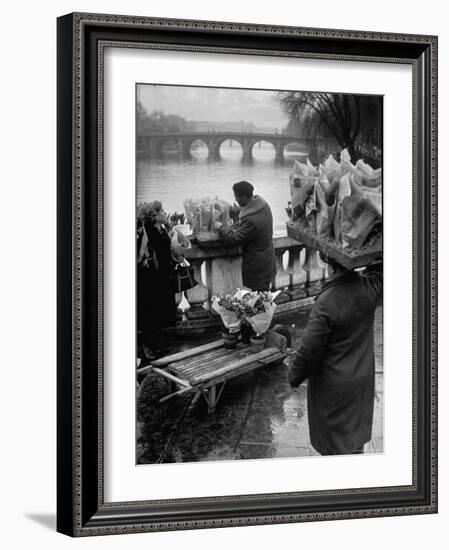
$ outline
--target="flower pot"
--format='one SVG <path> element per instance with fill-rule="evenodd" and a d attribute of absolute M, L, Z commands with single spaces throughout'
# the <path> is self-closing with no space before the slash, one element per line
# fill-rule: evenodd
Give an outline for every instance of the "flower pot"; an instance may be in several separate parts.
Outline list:
<path fill-rule="evenodd" d="M 239 337 L 240 333 L 238 332 L 234 332 L 230 333 L 229 331 L 222 330 L 222 335 L 224 342 L 224 347 L 227 349 L 232 349 L 236 347 Z"/>
<path fill-rule="evenodd" d="M 265 336 L 261 335 L 262 336 L 252 336 L 250 339 L 251 347 L 253 352 L 256 353 L 262 352 L 265 346 Z"/>
<path fill-rule="evenodd" d="M 255 333 L 250 325 L 245 322 L 243 322 L 241 326 L 241 332 L 242 342 L 246 344 L 250 344 L 250 340 L 251 336 L 255 336 Z"/>

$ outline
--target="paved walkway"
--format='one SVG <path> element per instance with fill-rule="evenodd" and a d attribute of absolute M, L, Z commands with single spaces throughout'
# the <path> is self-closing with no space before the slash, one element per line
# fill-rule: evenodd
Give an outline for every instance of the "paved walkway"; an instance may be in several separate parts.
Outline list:
<path fill-rule="evenodd" d="M 137 462 L 141 464 L 160 462 L 183 462 L 307 456 L 317 454 L 310 443 L 307 417 L 306 384 L 301 385 L 297 390 L 292 390 L 286 379 L 286 366 L 281 365 L 257 370 L 228 382 L 215 413 L 208 416 L 205 404 L 201 400 L 193 408 L 189 406 L 191 397 L 175 399 L 160 405 L 158 399 L 167 393 L 167 386 L 164 380 L 152 374 L 146 377 L 138 392 Z M 383 451 L 382 308 L 376 311 L 375 332 L 376 386 L 373 438 L 365 447 L 365 453 L 378 453 Z M 295 315 L 282 319 L 283 324 L 291 327 L 293 345 L 297 344 L 303 330 L 304 322 L 294 326 Z"/>

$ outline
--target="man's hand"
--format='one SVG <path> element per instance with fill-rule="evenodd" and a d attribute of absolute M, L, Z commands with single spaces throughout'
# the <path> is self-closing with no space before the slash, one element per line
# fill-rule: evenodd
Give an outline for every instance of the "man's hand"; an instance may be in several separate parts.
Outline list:
<path fill-rule="evenodd" d="M 285 367 L 287 367 L 288 371 L 291 368 L 295 353 L 296 352 L 290 351 L 290 353 L 284 358 L 283 362 L 282 362 Z"/>
<path fill-rule="evenodd" d="M 214 228 L 215 230 L 219 230 L 221 228 L 223 224 L 221 222 L 217 221 L 215 221 L 214 224 Z"/>

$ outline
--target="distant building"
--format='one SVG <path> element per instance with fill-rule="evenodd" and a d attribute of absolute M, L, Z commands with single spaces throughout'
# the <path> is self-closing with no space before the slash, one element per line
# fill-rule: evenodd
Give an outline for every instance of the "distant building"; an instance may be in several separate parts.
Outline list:
<path fill-rule="evenodd" d="M 254 131 L 258 133 L 271 134 L 281 134 L 281 128 L 273 127 L 266 127 L 256 126 Z"/>
<path fill-rule="evenodd" d="M 225 121 L 223 122 L 213 121 L 190 120 L 192 121 L 186 121 L 185 128 L 187 132 L 202 132 L 206 133 L 213 132 L 225 132 L 248 133 L 261 133 L 277 135 L 283 135 L 286 131 L 284 127 L 258 126 L 252 122 L 247 122 L 243 120 L 237 121 Z"/>
<path fill-rule="evenodd" d="M 188 121 L 187 124 L 187 131 L 194 132 L 208 132 L 212 131 L 213 123 L 209 121 Z"/>
<path fill-rule="evenodd" d="M 220 131 L 231 132 L 242 132 L 245 127 L 246 129 L 247 124 L 243 121 L 228 121 L 221 123 L 216 123 L 219 127 Z"/>

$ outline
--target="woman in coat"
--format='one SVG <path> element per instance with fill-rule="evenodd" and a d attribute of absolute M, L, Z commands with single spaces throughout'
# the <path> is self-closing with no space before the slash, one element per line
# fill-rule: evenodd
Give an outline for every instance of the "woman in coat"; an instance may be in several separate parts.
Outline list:
<path fill-rule="evenodd" d="M 309 429 L 312 446 L 322 455 L 362 453 L 364 445 L 371 439 L 375 391 L 374 340 L 373 330 L 375 310 L 382 292 L 382 264 L 370 267 L 361 275 L 329 261 L 330 279 L 323 287 L 314 304 L 299 348 L 289 370 L 288 378 L 291 385 L 295 388 L 308 378 L 307 398 Z"/>
<path fill-rule="evenodd" d="M 156 201 L 140 206 L 138 221 L 137 256 L 137 329 L 141 332 L 142 340 L 143 355 L 156 357 L 162 355 L 162 332 L 164 328 L 175 325 L 176 319 L 176 310 L 174 286 L 173 282 L 175 262 L 172 257 L 170 237 L 165 227 L 167 216 L 160 202 Z"/>

